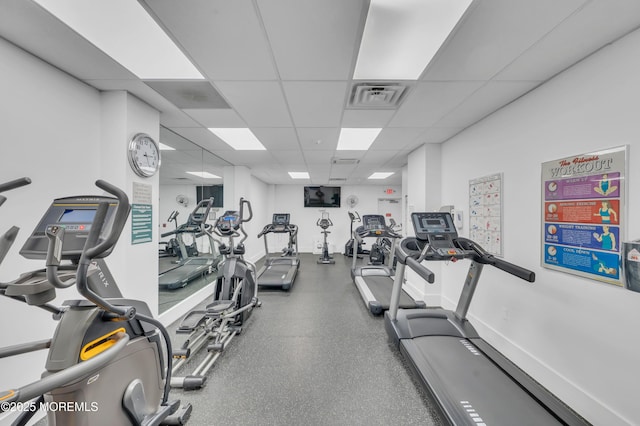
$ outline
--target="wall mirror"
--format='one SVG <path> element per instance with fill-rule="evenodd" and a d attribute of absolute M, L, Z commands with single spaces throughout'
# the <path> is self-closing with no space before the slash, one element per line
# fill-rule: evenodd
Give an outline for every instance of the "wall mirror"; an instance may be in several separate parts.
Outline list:
<path fill-rule="evenodd" d="M 207 224 L 214 225 L 217 215 L 221 213 L 223 186 L 223 168 L 230 164 L 183 137 L 161 126 L 160 133 L 161 151 L 159 219 L 160 235 L 158 250 L 159 260 L 158 282 L 159 294 L 159 314 L 164 312 L 216 280 L 216 264 L 220 260 L 216 243 L 205 234 L 190 232 L 177 232 L 198 228 L 189 225 L 189 219 L 201 199 L 214 195 L 214 204 L 205 220 Z"/>

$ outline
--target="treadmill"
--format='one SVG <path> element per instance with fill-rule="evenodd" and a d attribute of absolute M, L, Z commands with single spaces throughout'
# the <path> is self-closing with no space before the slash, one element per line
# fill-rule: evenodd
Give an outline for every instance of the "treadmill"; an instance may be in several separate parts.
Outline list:
<path fill-rule="evenodd" d="M 529 282 L 535 282 L 535 273 L 494 257 L 472 240 L 458 237 L 451 215 L 444 212 L 412 213 L 416 237 L 405 238 L 396 249 L 398 268 L 394 282 L 391 306 L 385 315 L 385 326 L 391 342 L 398 348 L 410 369 L 422 384 L 432 400 L 444 423 L 454 425 L 494 426 L 499 425 L 517 426 L 536 425 L 589 425 L 586 421 L 481 338 L 465 317 L 484 266 L 490 265 Z M 434 274 L 420 262 L 425 261 L 455 261 L 469 258 L 471 263 L 456 310 L 452 311 L 439 308 L 411 310 L 399 309 L 399 293 L 407 265 L 430 284 L 434 281 Z"/>
<path fill-rule="evenodd" d="M 357 256 L 353 256 L 351 276 L 363 299 L 366 306 L 373 315 L 381 315 L 390 305 L 394 271 L 390 266 L 385 265 L 356 265 Z M 363 239 L 369 237 L 389 239 L 392 243 L 391 254 L 396 241 L 402 237 L 386 225 L 384 215 L 362 215 L 362 225 L 354 231 L 353 235 L 357 248 L 363 243 Z M 401 289 L 399 306 L 405 309 L 426 308 L 425 301 L 415 300 Z M 389 265 L 393 264 L 393 255 L 388 256 Z"/>
<path fill-rule="evenodd" d="M 257 282 L 258 286 L 267 287 L 279 287 L 286 291 L 290 290 L 294 283 L 300 262 L 298 257 L 297 240 L 298 227 L 290 222 L 290 214 L 286 213 L 274 213 L 272 219 L 272 223 L 265 226 L 262 231 L 258 234 L 258 238 L 264 237 L 265 251 L 265 259 L 264 264 L 257 273 Z M 267 237 L 271 233 L 287 233 L 289 236 L 288 246 L 283 250 L 283 255 L 276 256 L 269 252 Z"/>
<path fill-rule="evenodd" d="M 182 259 L 177 267 L 171 269 L 159 275 L 159 288 L 175 289 L 184 287 L 195 279 L 203 276 L 212 272 L 216 269 L 221 256 L 217 252 L 215 241 L 207 229 L 207 221 L 210 210 L 213 204 L 213 197 L 200 202 L 189 216 L 188 221 L 174 230 L 160 235 L 163 237 L 188 233 L 194 234 L 195 237 L 208 236 L 210 244 L 211 254 L 187 257 Z"/>

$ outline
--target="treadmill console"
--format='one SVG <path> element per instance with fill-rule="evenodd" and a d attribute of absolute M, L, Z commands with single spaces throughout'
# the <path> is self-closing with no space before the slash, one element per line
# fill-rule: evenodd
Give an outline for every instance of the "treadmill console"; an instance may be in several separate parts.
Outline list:
<path fill-rule="evenodd" d="M 455 246 L 453 241 L 458 235 L 450 213 L 444 212 L 420 212 L 418 213 L 412 213 L 412 221 L 417 239 L 428 242 L 431 248 L 439 255 L 444 257 L 460 255 L 463 252 Z"/>
<path fill-rule="evenodd" d="M 378 235 L 383 233 L 386 228 L 386 224 L 384 216 L 380 215 L 362 215 L 362 221 L 364 230 L 372 234 L 376 234 Z"/>
<path fill-rule="evenodd" d="M 188 225 L 200 225 L 206 222 L 208 218 L 210 210 L 213 204 L 214 199 L 212 197 L 206 200 L 203 200 L 200 202 L 189 216 Z"/>
<path fill-rule="evenodd" d="M 46 259 L 49 242 L 46 233 L 47 229 L 64 228 L 64 233 L 62 246 L 61 259 L 72 260 L 79 259 L 92 226 L 99 204 L 105 202 L 109 205 L 104 227 L 100 236 L 102 238 L 109 233 L 113 222 L 115 212 L 118 202 L 116 198 L 95 196 L 80 196 L 55 199 L 20 251 L 21 256 L 30 259 Z M 112 249 L 100 256 L 105 258 Z"/>
<path fill-rule="evenodd" d="M 283 232 L 287 231 L 287 229 L 290 223 L 290 214 L 286 213 L 274 213 L 272 220 L 273 232 Z"/>

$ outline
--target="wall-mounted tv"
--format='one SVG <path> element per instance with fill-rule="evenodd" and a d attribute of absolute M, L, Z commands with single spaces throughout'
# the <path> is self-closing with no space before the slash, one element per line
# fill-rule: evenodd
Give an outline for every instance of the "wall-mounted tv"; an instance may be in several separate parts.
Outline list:
<path fill-rule="evenodd" d="M 341 201 L 341 187 L 327 186 L 304 186 L 304 207 L 331 207 L 339 208 Z"/>
<path fill-rule="evenodd" d="M 199 203 L 202 199 L 214 198 L 214 202 L 212 207 L 223 207 L 223 185 L 212 185 L 208 186 L 197 186 L 197 202 Z"/>

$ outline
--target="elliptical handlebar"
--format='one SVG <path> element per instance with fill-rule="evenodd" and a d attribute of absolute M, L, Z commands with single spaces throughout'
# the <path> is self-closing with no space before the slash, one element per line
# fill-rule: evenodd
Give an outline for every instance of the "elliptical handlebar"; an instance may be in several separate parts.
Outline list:
<path fill-rule="evenodd" d="M 104 226 L 107 212 L 109 206 L 108 203 L 100 203 L 79 261 L 76 276 L 76 285 L 80 294 L 93 303 L 107 311 L 121 316 L 127 318 L 133 318 L 136 313 L 134 307 L 125 307 L 115 306 L 92 291 L 87 284 L 87 276 L 90 263 L 94 259 L 113 247 L 118 240 L 123 229 L 129 214 L 130 206 L 127 195 L 120 189 L 102 180 L 98 180 L 95 185 L 118 198 L 118 203 L 111 228 L 105 239 L 99 243 L 99 236 Z"/>
<path fill-rule="evenodd" d="M 99 354 L 87 360 L 42 378 L 18 389 L 0 392 L 0 399 L 4 402 L 25 402 L 56 389 L 70 384 L 78 380 L 83 377 L 100 370 L 110 363 L 120 351 L 124 349 L 130 339 L 129 335 L 125 333 L 118 333 L 111 337 L 116 341 L 110 347 Z M 3 412 L 4 403 L 0 407 L 0 412 Z"/>
<path fill-rule="evenodd" d="M 31 179 L 27 177 L 17 179 L 1 184 L 0 185 L 0 193 L 20 187 L 31 183 Z M 6 197 L 0 195 L 0 206 L 6 201 Z"/>
<path fill-rule="evenodd" d="M 95 232 L 99 235 L 104 225 L 104 217 L 101 222 L 97 221 L 100 206 L 94 223 L 99 225 L 97 231 L 93 225 L 83 252 L 83 257 L 90 259 L 98 257 L 103 253 L 111 248 L 116 244 L 125 225 L 130 211 L 130 204 L 125 192 L 103 180 L 96 180 L 95 185 L 118 198 L 118 203 L 115 214 L 115 217 L 109 233 L 104 240 L 93 247 L 88 246 L 91 239 L 91 233 Z M 106 205 L 104 215 L 106 216 Z"/>
<path fill-rule="evenodd" d="M 29 184 L 32 182 L 30 178 L 26 177 L 22 177 L 11 181 L 0 184 L 0 193 L 4 192 L 24 186 Z"/>
<path fill-rule="evenodd" d="M 248 222 L 252 219 L 253 215 L 251 204 L 248 200 L 241 197 L 240 200 L 239 213 L 240 219 L 240 223 Z M 244 206 L 245 204 L 248 208 L 249 213 L 249 217 L 245 219 L 243 216 L 244 212 Z"/>

